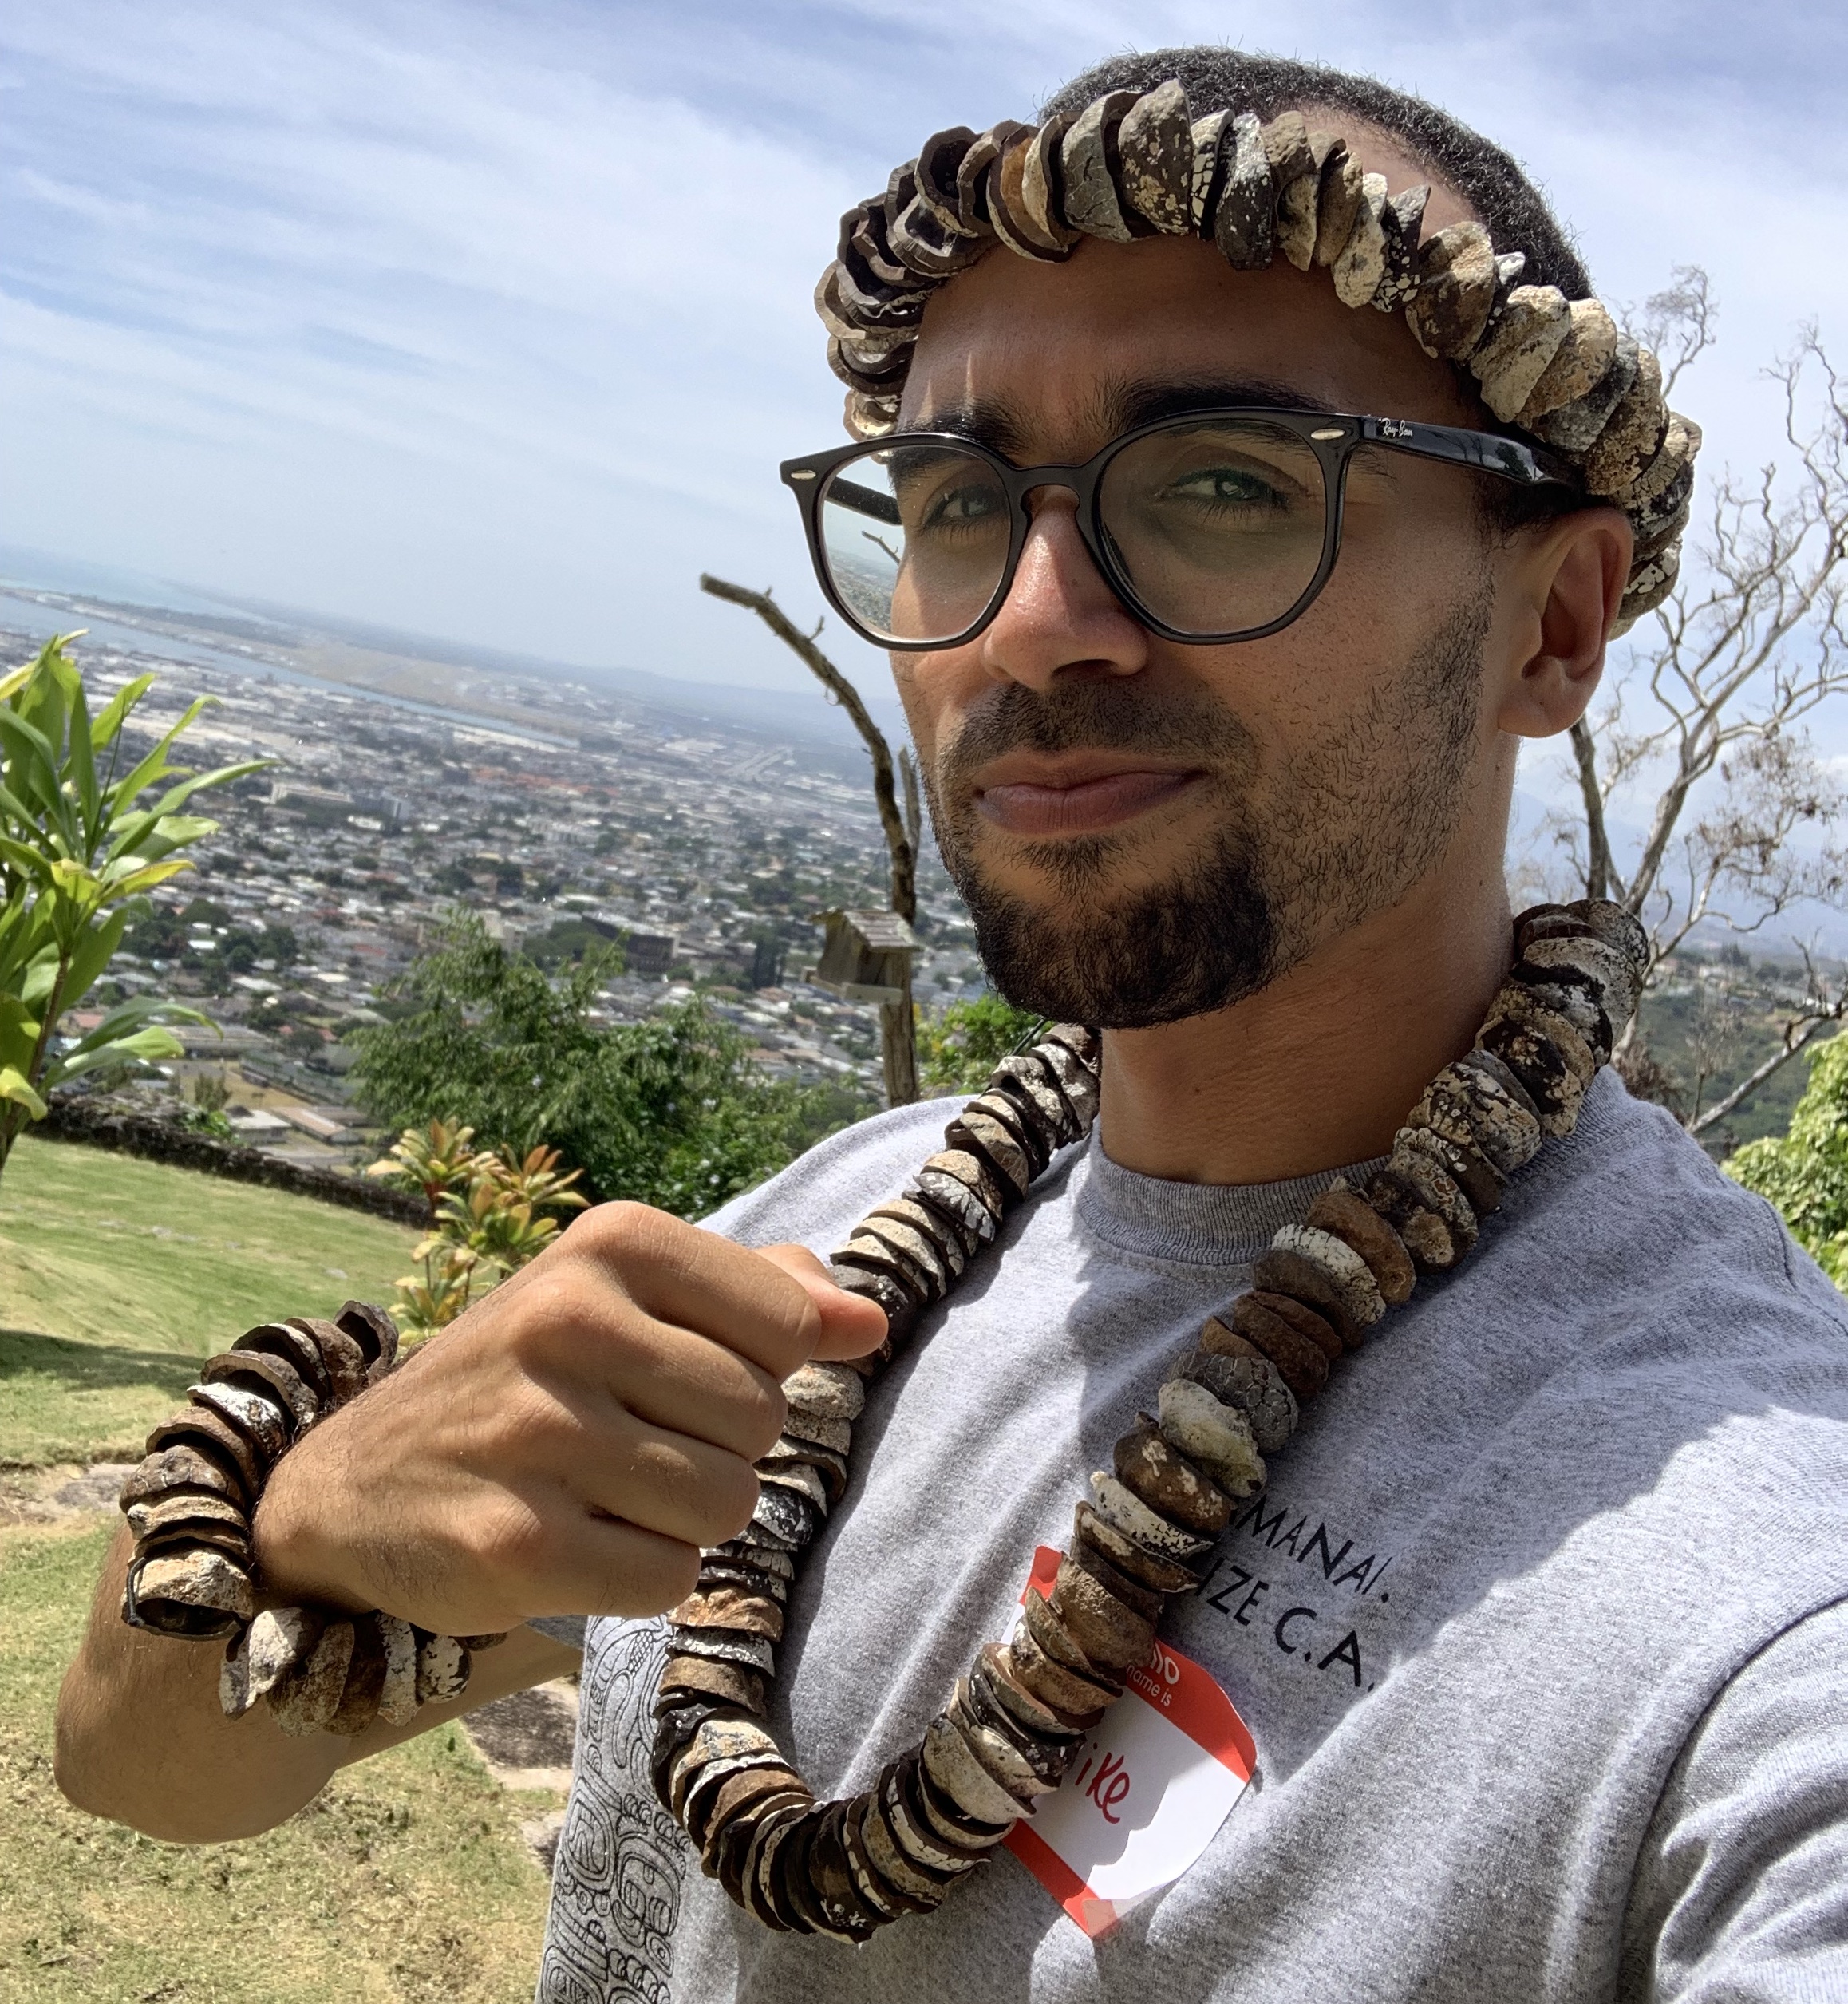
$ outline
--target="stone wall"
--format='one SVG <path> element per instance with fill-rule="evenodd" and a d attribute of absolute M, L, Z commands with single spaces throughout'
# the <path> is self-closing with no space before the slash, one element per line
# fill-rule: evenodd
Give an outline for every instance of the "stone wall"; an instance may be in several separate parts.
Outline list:
<path fill-rule="evenodd" d="M 147 1115 L 89 1103 L 81 1097 L 52 1095 L 47 1118 L 26 1131 L 45 1138 L 89 1144 L 317 1199 L 421 1227 L 428 1223 L 428 1208 L 421 1198 L 364 1178 L 278 1160 L 254 1148 L 225 1142 Z"/>

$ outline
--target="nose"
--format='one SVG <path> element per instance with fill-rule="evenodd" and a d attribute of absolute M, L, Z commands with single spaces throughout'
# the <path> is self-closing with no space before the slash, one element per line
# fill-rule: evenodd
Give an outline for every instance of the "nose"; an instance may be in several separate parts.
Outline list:
<path fill-rule="evenodd" d="M 1147 665 L 1149 634 L 1126 610 L 1100 572 L 1078 529 L 1076 495 L 1068 488 L 1048 486 L 1036 489 L 1027 499 L 1032 520 L 1005 603 L 981 638 L 981 658 L 985 671 L 997 681 L 1014 681 L 1044 693 L 1057 674 L 1081 670 L 1100 674 L 1131 675 Z"/>

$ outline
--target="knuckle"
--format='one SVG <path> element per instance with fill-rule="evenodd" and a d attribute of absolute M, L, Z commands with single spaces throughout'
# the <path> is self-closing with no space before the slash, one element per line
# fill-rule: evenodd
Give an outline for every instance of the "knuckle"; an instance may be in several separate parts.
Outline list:
<path fill-rule="evenodd" d="M 676 1228 L 685 1229 L 677 1220 L 651 1207 L 631 1200 L 618 1200 L 600 1204 L 582 1214 L 569 1231 L 583 1243 L 586 1249 L 614 1263 L 619 1269 L 627 1262 L 650 1264 L 665 1257 Z"/>
<path fill-rule="evenodd" d="M 697 1585 L 702 1557 L 697 1547 L 659 1536 L 649 1538 L 642 1549 L 610 1569 L 602 1579 L 598 1595 L 599 1608 L 610 1614 L 630 1617 L 653 1615 L 673 1609 L 691 1595 Z"/>
<path fill-rule="evenodd" d="M 648 1453 L 645 1481 L 677 1530 L 702 1547 L 711 1547 L 735 1536 L 749 1520 L 757 1503 L 758 1480 L 749 1461 L 725 1449 L 707 1449 L 695 1458 L 670 1449 Z"/>
<path fill-rule="evenodd" d="M 747 1459 L 753 1462 L 770 1450 L 782 1433 L 788 1406 L 780 1383 L 765 1372 L 751 1369 L 736 1401 L 740 1447 Z"/>
<path fill-rule="evenodd" d="M 656 1586 L 661 1607 L 672 1607 L 689 1598 L 695 1591 L 701 1562 L 700 1549 L 689 1544 L 675 1544 L 664 1548 L 658 1563 L 660 1576 Z"/>
<path fill-rule="evenodd" d="M 797 1289 L 798 1300 L 790 1304 L 790 1311 L 780 1319 L 778 1367 L 782 1376 L 788 1376 L 811 1358 L 823 1334 L 820 1313 L 806 1291 Z"/>
<path fill-rule="evenodd" d="M 759 1500 L 760 1485 L 755 1470 L 741 1457 L 727 1456 L 706 1488 L 702 1514 L 706 1519 L 701 1529 L 717 1535 L 701 1536 L 701 1544 L 716 1544 L 737 1536 L 750 1521 Z"/>
<path fill-rule="evenodd" d="M 524 1498 L 505 1490 L 471 1512 L 456 1536 L 464 1555 L 476 1570 L 495 1577 L 527 1577 L 538 1571 L 545 1556 L 549 1541 L 547 1526 L 541 1513 Z"/>
<path fill-rule="evenodd" d="M 531 1376 L 582 1369 L 586 1355 L 586 1336 L 611 1332 L 611 1304 L 578 1273 L 562 1264 L 543 1276 L 535 1273 L 518 1297 L 507 1303 L 507 1315 L 497 1332 L 498 1339 L 515 1364 Z"/>

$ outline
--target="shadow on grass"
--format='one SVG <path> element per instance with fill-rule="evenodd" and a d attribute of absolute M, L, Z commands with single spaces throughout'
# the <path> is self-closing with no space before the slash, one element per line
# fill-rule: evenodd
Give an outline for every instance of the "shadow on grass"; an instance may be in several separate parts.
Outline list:
<path fill-rule="evenodd" d="M 80 1391 L 147 1386 L 180 1398 L 198 1375 L 202 1360 L 176 1353 L 144 1350 L 59 1338 L 39 1332 L 0 1328 L 0 1380 L 30 1374 L 53 1378 L 68 1390 Z"/>

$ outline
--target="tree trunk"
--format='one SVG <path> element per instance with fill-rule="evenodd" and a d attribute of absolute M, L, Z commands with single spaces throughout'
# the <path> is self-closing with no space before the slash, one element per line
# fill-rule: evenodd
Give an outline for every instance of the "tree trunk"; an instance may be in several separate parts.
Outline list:
<path fill-rule="evenodd" d="M 1597 777 L 1594 741 L 1588 723 L 1582 718 L 1572 727 L 1570 736 L 1578 764 L 1587 827 L 1587 855 L 1585 895 L 1591 899 L 1604 899 L 1610 895 L 1613 876 L 1601 789 Z"/>
<path fill-rule="evenodd" d="M 905 803 L 900 810 L 891 749 L 850 679 L 787 616 L 768 592 L 757 592 L 708 574 L 701 575 L 700 587 L 709 595 L 752 611 L 799 657 L 846 710 L 866 745 L 872 762 L 874 795 L 890 857 L 890 908 L 910 925 L 916 919 L 916 860 L 921 823 L 915 769 L 907 753 L 902 755 Z M 902 1003 L 881 1004 L 881 1034 L 886 1095 L 891 1106 L 912 1103 L 918 1098 L 914 1025 L 910 994 L 910 967 L 906 956 Z"/>

